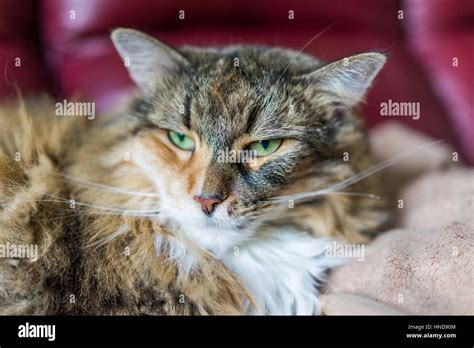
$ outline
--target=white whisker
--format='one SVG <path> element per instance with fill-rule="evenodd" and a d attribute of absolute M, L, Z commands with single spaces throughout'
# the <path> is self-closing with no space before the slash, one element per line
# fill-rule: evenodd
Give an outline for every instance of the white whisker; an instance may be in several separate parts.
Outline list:
<path fill-rule="evenodd" d="M 123 209 L 112 207 L 89 204 L 78 202 L 74 202 L 75 205 L 79 205 L 88 207 L 96 209 L 99 209 L 112 212 L 136 214 L 145 213 L 156 213 L 159 211 L 152 209 L 154 210 L 133 210 Z"/>
<path fill-rule="evenodd" d="M 437 140 L 419 146 L 413 149 L 404 152 L 370 167 L 340 182 L 319 190 L 310 192 L 305 192 L 292 195 L 276 197 L 268 200 L 269 202 L 273 202 L 277 201 L 281 203 L 288 203 L 288 200 L 302 200 L 328 194 L 332 194 L 341 189 L 345 188 L 370 176 L 378 172 L 399 162 L 408 156 L 420 151 L 428 147 L 444 142 L 444 140 Z"/>
<path fill-rule="evenodd" d="M 115 239 L 116 238 L 128 232 L 128 227 L 125 223 L 116 231 L 108 236 L 107 237 L 95 242 L 89 244 L 88 246 L 91 247 L 95 246 L 95 249 L 97 249 L 103 245 L 108 243 Z"/>
<path fill-rule="evenodd" d="M 102 206 L 84 203 L 77 201 L 72 198 L 68 199 L 57 196 L 41 191 L 30 188 L 28 190 L 47 196 L 52 197 L 57 199 L 57 202 L 62 202 L 64 203 L 78 205 L 106 211 L 119 213 L 117 215 L 124 214 L 149 214 L 153 215 L 158 213 L 157 209 L 147 210 L 136 210 L 122 209 L 114 207 Z M 7 185 L 13 187 L 17 186 L 23 188 L 19 185 Z M 7 202 L 2 204 L 8 204 Z"/>
<path fill-rule="evenodd" d="M 93 188 L 110 192 L 126 195 L 140 196 L 147 197 L 158 197 L 158 195 L 154 193 L 141 192 L 129 190 L 123 188 L 112 186 L 107 185 L 99 183 L 82 180 L 73 177 L 65 174 L 58 173 L 57 175 L 62 176 L 70 181 L 74 182 L 76 185 L 84 187 Z"/>
<path fill-rule="evenodd" d="M 21 203 L 26 202 L 64 202 L 60 200 L 54 200 L 50 199 L 52 200 L 22 200 Z M 21 202 L 15 201 L 13 202 L 0 203 L 0 206 L 4 206 L 16 204 L 20 203 Z"/>
<path fill-rule="evenodd" d="M 73 214 L 59 216 L 50 218 L 40 219 L 32 219 L 32 221 L 39 222 L 58 220 L 75 217 L 82 216 L 114 216 L 124 217 L 147 218 L 156 218 L 157 214 L 127 214 L 123 213 L 101 212 L 94 212 L 86 211 L 88 212 L 81 211 Z"/>

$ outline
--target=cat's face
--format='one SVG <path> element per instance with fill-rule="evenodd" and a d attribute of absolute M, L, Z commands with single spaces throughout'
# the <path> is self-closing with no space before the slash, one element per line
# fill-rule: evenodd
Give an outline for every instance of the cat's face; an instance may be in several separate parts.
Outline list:
<path fill-rule="evenodd" d="M 279 195 L 318 189 L 322 181 L 320 176 L 330 159 L 333 166 L 346 142 L 348 133 L 355 139 L 361 138 L 361 129 L 349 109 L 361 98 L 384 61 L 384 57 L 374 53 L 357 56 L 321 67 L 320 63 L 306 56 L 298 56 L 292 51 L 249 48 L 237 48 L 222 50 L 183 49 L 180 53 L 138 32 L 118 29 L 112 36 L 120 55 L 128 61 L 130 74 L 142 91 L 142 96 L 134 104 L 135 113 L 142 121 L 136 130 L 134 162 L 152 181 L 160 197 L 160 214 L 200 246 L 216 253 L 221 253 L 249 238 L 273 208 L 267 201 Z"/>

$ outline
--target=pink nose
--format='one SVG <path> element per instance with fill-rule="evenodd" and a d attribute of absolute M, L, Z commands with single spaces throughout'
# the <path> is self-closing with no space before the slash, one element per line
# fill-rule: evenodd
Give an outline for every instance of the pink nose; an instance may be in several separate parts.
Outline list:
<path fill-rule="evenodd" d="M 211 196 L 203 195 L 197 196 L 199 195 L 196 195 L 192 198 L 201 205 L 201 210 L 207 215 L 211 215 L 215 209 L 216 206 L 224 200 L 221 196 L 215 195 Z"/>

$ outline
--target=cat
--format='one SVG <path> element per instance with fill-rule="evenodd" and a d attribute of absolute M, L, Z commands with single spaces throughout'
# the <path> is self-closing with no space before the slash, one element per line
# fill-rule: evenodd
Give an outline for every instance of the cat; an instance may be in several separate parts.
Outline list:
<path fill-rule="evenodd" d="M 143 33 L 130 29 L 115 29 L 112 34 L 112 40 L 139 92 L 127 107 L 112 118 L 55 117 L 54 103 L 48 97 L 3 104 L 0 115 L 0 244 L 37 245 L 40 253 L 35 260 L 24 258 L 0 258 L 0 314 L 210 315 L 252 314 L 320 314 L 319 289 L 327 271 L 341 264 L 343 260 L 327 256 L 325 250 L 335 240 L 361 244 L 368 241 L 388 219 L 384 201 L 368 195 L 381 193 L 380 180 L 375 176 L 362 177 L 357 175 L 374 164 L 365 128 L 355 110 L 386 61 L 384 54 L 369 52 L 326 63 L 305 54 L 287 49 L 255 46 L 234 46 L 222 48 L 185 47 L 174 49 Z M 230 150 L 251 152 L 252 156 L 241 164 L 222 160 L 222 152 Z"/>

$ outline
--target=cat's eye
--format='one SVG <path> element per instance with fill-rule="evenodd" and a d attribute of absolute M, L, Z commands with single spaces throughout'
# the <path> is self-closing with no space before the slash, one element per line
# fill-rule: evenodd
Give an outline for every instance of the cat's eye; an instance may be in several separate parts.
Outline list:
<path fill-rule="evenodd" d="M 172 143 L 177 147 L 183 150 L 189 151 L 193 151 L 195 148 L 195 144 L 192 138 L 184 134 L 177 132 L 169 130 L 168 133 L 168 137 L 171 142 Z"/>
<path fill-rule="evenodd" d="M 276 151 L 280 146 L 282 142 L 282 139 L 267 139 L 269 140 L 264 140 L 258 141 L 251 143 L 248 147 L 249 150 L 255 151 L 257 157 L 261 157 L 269 155 Z"/>

